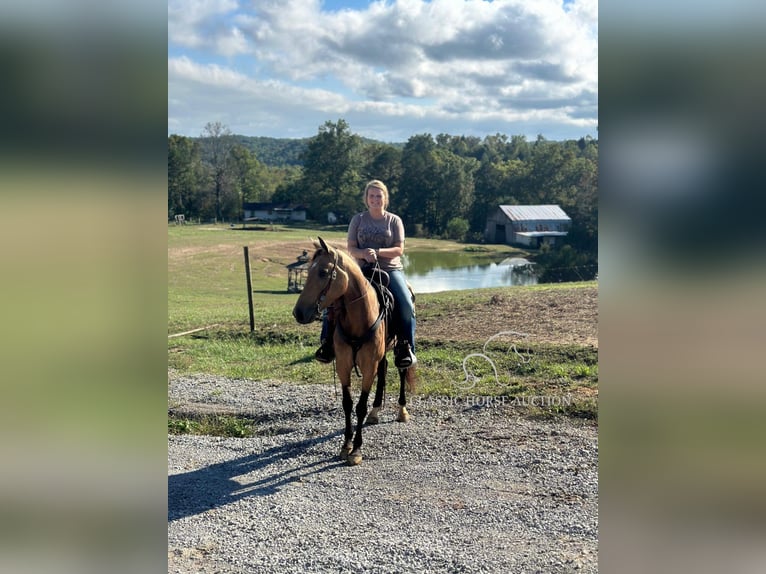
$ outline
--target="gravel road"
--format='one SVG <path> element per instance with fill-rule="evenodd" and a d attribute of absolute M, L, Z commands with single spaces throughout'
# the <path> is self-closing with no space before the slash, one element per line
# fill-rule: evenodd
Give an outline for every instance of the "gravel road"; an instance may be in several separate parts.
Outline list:
<path fill-rule="evenodd" d="M 172 410 L 247 414 L 257 422 L 258 436 L 243 439 L 182 435 L 168 435 L 168 572 L 322 573 L 327 572 L 403 573 L 414 572 L 518 573 L 597 572 L 598 543 L 598 429 L 590 422 L 562 418 L 552 421 L 532 420 L 513 404 L 486 403 L 483 399 L 457 400 L 412 397 L 408 409 L 413 419 L 407 423 L 395 423 L 396 397 L 389 392 L 379 425 L 365 428 L 364 461 L 358 467 L 347 467 L 339 458 L 343 418 L 338 389 L 330 385 L 293 385 L 207 376 L 181 377 L 169 372 L 169 405 Z"/>

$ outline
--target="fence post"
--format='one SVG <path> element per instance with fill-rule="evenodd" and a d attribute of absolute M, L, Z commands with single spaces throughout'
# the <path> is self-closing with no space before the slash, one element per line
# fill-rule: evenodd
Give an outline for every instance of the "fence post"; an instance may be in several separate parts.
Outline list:
<path fill-rule="evenodd" d="M 249 258 L 249 250 L 248 246 L 243 246 L 244 254 L 246 277 L 250 324 L 250 332 L 254 332 L 254 316 L 252 292 L 251 272 Z"/>

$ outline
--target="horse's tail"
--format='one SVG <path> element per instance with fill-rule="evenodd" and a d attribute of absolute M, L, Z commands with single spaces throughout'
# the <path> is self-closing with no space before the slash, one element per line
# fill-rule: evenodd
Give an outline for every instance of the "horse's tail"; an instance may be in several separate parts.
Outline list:
<path fill-rule="evenodd" d="M 417 378 L 416 371 L 415 366 L 407 368 L 405 372 L 405 379 L 407 387 L 407 391 L 410 393 L 414 393 L 416 389 Z"/>

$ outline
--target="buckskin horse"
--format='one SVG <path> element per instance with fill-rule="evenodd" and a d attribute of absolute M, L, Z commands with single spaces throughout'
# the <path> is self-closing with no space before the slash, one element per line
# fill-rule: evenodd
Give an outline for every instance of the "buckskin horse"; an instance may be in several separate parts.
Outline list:
<path fill-rule="evenodd" d="M 387 331 L 387 318 L 379 299 L 377 290 L 365 276 L 357 263 L 349 254 L 331 247 L 320 237 L 314 243 L 316 250 L 312 258 L 305 284 L 293 310 L 293 316 L 299 323 L 306 324 L 316 320 L 324 309 L 333 305 L 336 324 L 334 339 L 336 370 L 342 389 L 342 402 L 345 418 L 344 440 L 340 455 L 349 465 L 358 465 L 362 460 L 362 428 L 366 418 L 367 424 L 378 424 L 385 389 L 387 368 L 386 352 L 393 348 L 395 334 Z M 405 386 L 413 388 L 415 378 L 414 367 L 399 370 L 400 382 L 398 422 L 409 421 L 406 405 Z M 356 432 L 352 430 L 351 370 L 361 373 L 361 390 L 356 409 Z M 377 374 L 377 385 L 372 410 L 368 413 L 368 397 Z"/>

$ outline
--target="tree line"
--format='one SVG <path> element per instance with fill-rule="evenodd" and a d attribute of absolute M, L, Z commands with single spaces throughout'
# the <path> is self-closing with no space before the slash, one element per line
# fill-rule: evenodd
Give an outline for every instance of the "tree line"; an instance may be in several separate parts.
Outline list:
<path fill-rule="evenodd" d="M 523 136 L 495 135 L 484 137 L 420 134 L 411 136 L 404 145 L 375 142 L 353 133 L 344 119 L 320 125 L 317 135 L 307 140 L 300 153 L 300 164 L 266 165 L 245 143 L 219 122 L 208 123 L 199 139 L 172 135 L 168 137 L 168 215 L 183 214 L 188 218 L 234 222 L 241 219 L 243 202 L 275 202 L 306 206 L 308 218 L 324 222 L 331 211 L 342 223 L 364 208 L 361 195 L 365 181 L 378 178 L 387 184 L 390 194 L 390 210 L 402 216 L 408 235 L 482 242 L 487 216 L 501 204 L 558 204 L 572 219 L 571 231 L 554 249 L 542 248 L 536 260 L 547 269 L 547 280 L 589 279 L 596 274 L 598 206 L 598 141 L 590 137 L 564 141 L 550 141 L 541 136 L 531 143 Z"/>

